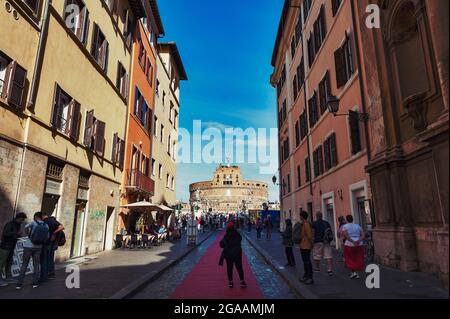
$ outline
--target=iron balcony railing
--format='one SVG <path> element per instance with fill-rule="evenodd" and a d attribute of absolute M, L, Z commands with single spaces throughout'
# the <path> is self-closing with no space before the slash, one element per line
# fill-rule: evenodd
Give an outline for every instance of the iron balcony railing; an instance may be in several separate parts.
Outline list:
<path fill-rule="evenodd" d="M 154 181 L 149 177 L 144 174 L 138 170 L 134 169 L 130 170 L 127 170 L 128 181 L 127 185 L 129 188 L 133 188 L 149 193 L 153 193 L 154 191 Z"/>

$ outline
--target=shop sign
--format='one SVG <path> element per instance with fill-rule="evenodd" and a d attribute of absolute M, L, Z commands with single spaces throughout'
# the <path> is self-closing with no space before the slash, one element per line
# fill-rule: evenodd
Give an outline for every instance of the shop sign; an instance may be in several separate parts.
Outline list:
<path fill-rule="evenodd" d="M 61 191 L 61 182 L 55 181 L 48 179 L 46 181 L 46 185 L 45 192 L 46 194 L 55 195 L 60 195 Z"/>

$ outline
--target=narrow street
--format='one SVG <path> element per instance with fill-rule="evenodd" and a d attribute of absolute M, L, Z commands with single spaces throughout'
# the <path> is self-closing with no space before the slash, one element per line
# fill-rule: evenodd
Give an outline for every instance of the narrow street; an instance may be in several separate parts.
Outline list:
<path fill-rule="evenodd" d="M 221 231 L 216 233 L 174 267 L 165 272 L 155 281 L 151 283 L 132 298 L 136 299 L 220 299 L 294 299 L 298 297 L 261 257 L 257 251 L 244 239 L 242 243 L 244 254 L 244 270 L 248 287 L 244 289 L 239 288 L 237 272 L 234 273 L 235 283 L 235 288 L 231 289 L 227 287 L 226 266 L 220 267 L 218 263 L 220 255 L 219 242 L 223 235 Z"/>

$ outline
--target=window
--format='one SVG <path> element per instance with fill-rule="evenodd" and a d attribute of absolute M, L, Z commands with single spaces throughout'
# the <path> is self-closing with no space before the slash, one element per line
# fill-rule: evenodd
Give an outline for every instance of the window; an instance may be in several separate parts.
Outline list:
<path fill-rule="evenodd" d="M 128 76 L 125 69 L 122 64 L 118 61 L 117 75 L 116 82 L 116 86 L 122 96 L 122 97 L 127 98 L 128 96 Z"/>
<path fill-rule="evenodd" d="M 159 171 L 158 175 L 159 173 L 159 179 L 162 180 L 163 173 L 163 169 L 162 164 L 159 164 L 159 168 L 158 173 Z"/>
<path fill-rule="evenodd" d="M 133 35 L 134 23 L 131 13 L 131 11 L 129 8 L 125 13 L 125 17 L 123 34 L 127 45 L 129 47 L 131 47 Z"/>
<path fill-rule="evenodd" d="M 154 136 L 157 137 L 158 137 L 159 122 L 157 117 L 155 114 L 154 119 Z"/>
<path fill-rule="evenodd" d="M 293 94 L 294 102 L 297 98 L 298 94 L 298 89 L 297 76 L 294 76 L 293 83 Z"/>
<path fill-rule="evenodd" d="M 334 167 L 336 167 L 338 163 L 337 158 L 336 137 L 337 136 L 333 133 L 324 143 L 324 156 L 325 170 L 327 171 Z"/>
<path fill-rule="evenodd" d="M 291 181 L 290 174 L 288 174 L 287 177 L 287 190 L 288 194 L 291 193 Z"/>
<path fill-rule="evenodd" d="M 172 102 L 170 102 L 169 119 L 170 123 L 173 124 L 174 124 L 175 120 L 175 111 L 174 106 Z"/>
<path fill-rule="evenodd" d="M 156 160 L 154 159 L 152 159 L 152 176 L 156 176 Z"/>
<path fill-rule="evenodd" d="M 283 101 L 282 110 L 282 122 L 284 123 L 286 121 L 287 117 L 287 109 L 286 100 Z"/>
<path fill-rule="evenodd" d="M 23 106 L 24 94 L 27 72 L 25 69 L 20 66 L 17 62 L 12 60 L 0 51 L 0 98 L 4 99 L 10 106 L 17 108 L 22 108 Z"/>
<path fill-rule="evenodd" d="M 106 125 L 105 123 L 99 120 L 94 117 L 94 110 L 87 112 L 86 119 L 84 138 L 84 145 L 88 148 L 92 150 L 100 156 L 103 156 L 104 154 L 105 135 Z"/>
<path fill-rule="evenodd" d="M 143 96 L 137 87 L 136 86 L 135 100 L 135 104 L 134 113 L 139 120 L 140 122 L 149 133 L 151 132 L 151 111 L 148 106 L 148 105 Z"/>
<path fill-rule="evenodd" d="M 310 182 L 311 180 L 311 171 L 309 158 L 306 158 L 305 161 L 305 170 L 306 182 Z"/>
<path fill-rule="evenodd" d="M 318 100 L 316 91 L 311 98 L 308 102 L 309 119 L 309 123 L 311 128 L 317 123 L 319 119 L 319 115 L 317 101 Z"/>
<path fill-rule="evenodd" d="M 351 148 L 351 154 L 354 155 L 358 153 L 362 150 L 361 136 L 360 123 L 360 117 L 358 112 L 353 111 L 349 111 L 349 126 L 350 130 Z"/>
<path fill-rule="evenodd" d="M 301 167 L 299 164 L 297 167 L 297 187 L 300 188 L 301 186 Z"/>
<path fill-rule="evenodd" d="M 321 115 L 325 113 L 327 109 L 327 100 L 330 95 L 331 97 L 331 84 L 330 79 L 329 72 L 327 72 L 324 78 L 319 85 L 319 103 Z"/>
<path fill-rule="evenodd" d="M 138 60 L 141 67 L 144 72 L 145 72 L 147 58 L 147 54 L 143 43 L 142 40 L 139 40 L 139 49 Z"/>
<path fill-rule="evenodd" d="M 296 39 L 295 35 L 294 35 L 291 41 L 291 54 L 292 60 L 295 56 L 296 50 Z"/>
<path fill-rule="evenodd" d="M 162 102 L 163 106 L 165 106 L 166 94 L 164 90 L 163 93 Z"/>
<path fill-rule="evenodd" d="M 324 173 L 323 151 L 323 150 L 322 146 L 319 146 L 313 153 L 314 174 L 314 175 L 316 178 L 320 176 Z"/>
<path fill-rule="evenodd" d="M 314 36 L 312 32 L 311 32 L 310 36 L 307 42 L 308 56 L 309 69 L 310 67 L 311 69 L 313 62 L 314 64 L 315 56 L 314 37 Z"/>
<path fill-rule="evenodd" d="M 322 6 L 318 17 L 314 24 L 314 41 L 315 54 L 317 54 L 321 47 L 325 39 L 327 31 L 326 26 L 326 20 L 325 15 L 324 6 Z"/>
<path fill-rule="evenodd" d="M 175 179 L 172 175 L 171 180 L 171 189 L 174 190 L 175 188 Z"/>
<path fill-rule="evenodd" d="M 64 13 L 64 18 L 65 22 L 70 16 L 74 14 L 74 11 L 67 7 L 70 5 L 73 6 L 77 6 L 79 9 L 79 14 L 73 18 L 73 24 L 68 24 L 69 29 L 73 32 L 82 43 L 85 44 L 87 40 L 89 24 L 89 12 L 83 1 L 79 0 L 67 0 Z"/>
<path fill-rule="evenodd" d="M 302 58 L 300 63 L 298 67 L 297 68 L 297 75 L 298 87 L 298 91 L 300 91 L 304 83 L 305 79 L 305 72 L 304 63 L 304 59 Z"/>
<path fill-rule="evenodd" d="M 149 82 L 150 86 L 152 86 L 153 76 L 153 67 L 151 63 L 150 59 L 147 59 L 147 63 L 146 72 L 147 81 Z"/>
<path fill-rule="evenodd" d="M 165 138 L 164 133 L 164 125 L 161 124 L 161 131 L 160 142 L 163 143 L 164 143 L 164 136 Z"/>
<path fill-rule="evenodd" d="M 167 174 L 166 177 L 166 187 L 169 188 L 170 188 L 170 174 Z"/>
<path fill-rule="evenodd" d="M 111 13 L 114 13 L 116 9 L 116 0 L 104 0 L 104 2 L 105 2 L 108 9 Z"/>
<path fill-rule="evenodd" d="M 60 88 L 59 85 L 56 85 L 54 97 L 53 102 L 53 113 L 51 122 L 53 127 L 59 131 L 69 136 L 75 140 L 78 140 L 79 134 L 80 123 L 81 121 L 80 104 Z"/>
<path fill-rule="evenodd" d="M 295 126 L 295 133 L 296 143 L 296 147 L 298 147 L 300 143 L 300 125 L 299 121 L 300 120 L 296 121 Z"/>
<path fill-rule="evenodd" d="M 102 69 L 107 72 L 108 63 L 109 49 L 109 45 L 104 35 L 100 29 L 97 24 L 94 23 L 93 40 L 92 44 L 91 53 L 94 58 Z"/>
<path fill-rule="evenodd" d="M 23 0 L 24 3 L 31 9 L 34 14 L 37 14 L 39 7 L 39 0 Z"/>
<path fill-rule="evenodd" d="M 156 96 L 159 96 L 160 83 L 158 79 L 157 78 L 156 85 L 156 91 L 155 89 Z"/>
<path fill-rule="evenodd" d="M 284 65 L 282 70 L 281 79 L 281 87 L 283 87 L 285 83 L 286 79 L 286 65 Z"/>
<path fill-rule="evenodd" d="M 113 164 L 117 164 L 120 168 L 123 168 L 124 166 L 125 145 L 125 141 L 119 138 L 118 133 L 115 133 L 113 137 L 112 148 L 112 160 Z"/>
<path fill-rule="evenodd" d="M 303 3 L 303 23 L 305 24 L 309 14 L 312 4 L 312 0 L 304 0 Z"/>
<path fill-rule="evenodd" d="M 308 122 L 306 108 L 301 115 L 300 118 L 300 136 L 301 140 L 303 140 L 307 137 L 308 131 Z"/>
<path fill-rule="evenodd" d="M 295 35 L 296 44 L 297 46 L 301 39 L 302 26 L 301 19 L 301 13 L 299 13 L 299 15 L 295 29 Z"/>
<path fill-rule="evenodd" d="M 344 45 L 335 52 L 336 79 L 338 88 L 345 86 L 345 85 L 351 77 L 354 72 L 353 51 L 352 45 L 351 38 L 347 33 L 346 38 Z"/>
<path fill-rule="evenodd" d="M 336 15 L 342 3 L 342 0 L 332 0 L 332 8 L 333 18 Z"/>

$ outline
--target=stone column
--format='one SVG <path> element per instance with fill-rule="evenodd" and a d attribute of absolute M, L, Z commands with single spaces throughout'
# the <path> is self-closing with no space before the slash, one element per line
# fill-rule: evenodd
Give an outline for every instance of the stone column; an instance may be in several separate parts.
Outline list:
<path fill-rule="evenodd" d="M 444 105 L 444 112 L 448 112 L 449 107 L 448 103 L 449 97 L 449 43 L 448 39 L 449 21 L 449 0 L 427 0 L 426 4 L 431 32 L 431 36 L 433 43 L 435 59 L 436 59 L 439 75 L 440 84 L 442 92 Z"/>

